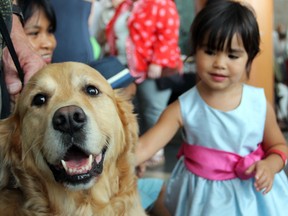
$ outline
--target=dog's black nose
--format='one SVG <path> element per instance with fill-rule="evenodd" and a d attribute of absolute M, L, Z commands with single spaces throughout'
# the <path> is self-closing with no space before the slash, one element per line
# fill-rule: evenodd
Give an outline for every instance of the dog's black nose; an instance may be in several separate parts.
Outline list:
<path fill-rule="evenodd" d="M 54 129 L 66 133 L 72 133 L 77 131 L 83 127 L 83 126 L 86 122 L 86 116 L 84 112 L 81 108 L 77 106 L 71 105 L 72 106 L 68 106 L 60 108 L 56 111 L 53 117 L 52 121 Z"/>

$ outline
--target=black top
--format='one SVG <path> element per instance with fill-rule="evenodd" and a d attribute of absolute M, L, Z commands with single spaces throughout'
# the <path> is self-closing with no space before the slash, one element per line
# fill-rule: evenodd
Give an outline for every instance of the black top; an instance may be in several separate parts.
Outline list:
<path fill-rule="evenodd" d="M 90 36 L 89 32 L 88 21 L 91 9 L 91 2 L 80 0 L 50 0 L 51 3 L 55 11 L 56 16 L 57 24 L 55 35 L 57 42 L 57 46 L 54 52 L 53 58 L 52 62 L 57 62 L 74 61 L 78 62 L 87 63 L 93 61 L 93 51 L 92 46 L 90 42 Z"/>

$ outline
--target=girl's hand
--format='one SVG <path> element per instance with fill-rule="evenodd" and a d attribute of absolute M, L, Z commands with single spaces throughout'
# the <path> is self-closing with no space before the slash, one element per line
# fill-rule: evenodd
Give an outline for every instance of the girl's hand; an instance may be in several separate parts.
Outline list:
<path fill-rule="evenodd" d="M 150 64 L 148 68 L 148 78 L 155 79 L 162 77 L 161 76 L 162 70 L 162 66 L 155 64 Z"/>
<path fill-rule="evenodd" d="M 265 194 L 266 194 L 272 189 L 274 178 L 275 173 L 273 173 L 271 168 L 270 167 L 268 162 L 264 160 L 259 160 L 261 161 L 258 161 L 248 168 L 245 173 L 248 175 L 252 174 L 254 171 L 255 175 L 255 181 L 254 185 L 257 191 L 262 191 L 264 195 Z"/>
<path fill-rule="evenodd" d="M 136 174 L 138 178 L 142 178 L 144 175 L 146 171 L 146 162 L 143 162 L 143 163 L 137 166 L 136 169 Z"/>

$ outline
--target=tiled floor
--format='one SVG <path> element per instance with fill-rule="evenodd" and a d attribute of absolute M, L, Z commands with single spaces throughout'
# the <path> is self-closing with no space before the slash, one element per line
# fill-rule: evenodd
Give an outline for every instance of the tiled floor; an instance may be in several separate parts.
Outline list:
<path fill-rule="evenodd" d="M 165 148 L 165 162 L 163 165 L 156 167 L 152 168 L 148 168 L 146 172 L 145 177 L 153 177 L 165 179 L 169 178 L 169 176 L 177 160 L 176 157 L 176 155 L 178 152 L 179 147 L 181 143 L 181 138 L 180 133 L 178 133 L 171 142 Z M 288 132 L 284 133 L 288 144 Z M 286 172 L 288 176 L 288 166 L 286 166 Z"/>

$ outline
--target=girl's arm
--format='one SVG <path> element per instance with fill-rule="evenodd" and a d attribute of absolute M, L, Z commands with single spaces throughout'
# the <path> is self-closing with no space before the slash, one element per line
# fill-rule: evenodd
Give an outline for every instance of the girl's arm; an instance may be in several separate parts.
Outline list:
<path fill-rule="evenodd" d="M 278 125 L 273 107 L 267 102 L 267 110 L 263 142 L 263 147 L 265 154 L 265 158 L 255 163 L 247 169 L 246 174 L 251 174 L 255 171 L 255 181 L 254 185 L 255 185 L 257 191 L 262 191 L 264 195 L 269 192 L 272 188 L 275 174 L 284 168 L 285 162 L 282 157 L 286 158 L 288 151 L 287 145 L 284 137 Z"/>
<path fill-rule="evenodd" d="M 156 124 L 151 128 L 144 134 L 139 138 L 139 142 L 136 148 L 136 152 L 137 166 L 152 157 L 155 153 L 166 145 L 174 136 L 178 130 L 182 125 L 182 119 L 180 109 L 180 105 L 178 99 L 176 101 L 169 105 L 162 114 Z"/>
<path fill-rule="evenodd" d="M 277 122 L 275 113 L 273 108 L 270 103 L 267 102 L 267 110 L 265 128 L 264 132 L 263 147 L 266 154 L 273 150 L 279 151 L 283 152 L 286 156 L 286 158 L 288 154 L 288 150 L 286 141 L 284 136 L 283 135 Z M 272 172 L 276 173 L 283 169 L 284 165 L 283 160 L 280 155 L 273 153 L 274 154 L 269 154 L 266 158 L 267 162 L 268 160 L 271 167 L 272 171 Z"/>

